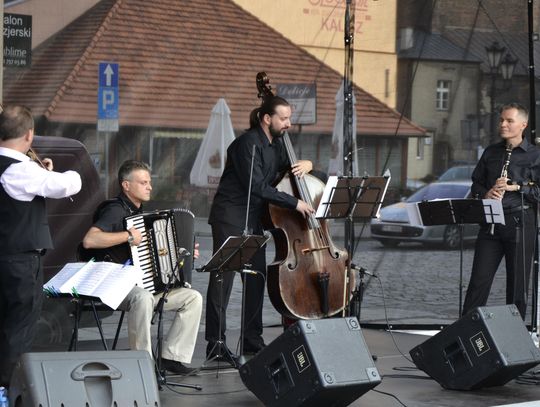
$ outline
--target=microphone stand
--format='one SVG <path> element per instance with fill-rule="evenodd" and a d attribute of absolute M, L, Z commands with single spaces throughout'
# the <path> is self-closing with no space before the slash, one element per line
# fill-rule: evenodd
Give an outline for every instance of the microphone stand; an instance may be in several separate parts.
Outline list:
<path fill-rule="evenodd" d="M 252 271 L 244 267 L 240 270 L 243 283 L 242 287 L 241 308 L 241 316 L 240 337 L 238 361 L 238 367 L 242 366 L 246 361 L 244 354 L 244 349 L 245 325 L 245 306 L 247 286 L 247 273 Z M 249 216 L 253 174 L 255 150 L 255 143 L 252 147 L 251 163 L 250 170 L 250 175 L 248 189 L 245 223 L 244 231 L 243 231 L 242 235 L 245 239 L 249 235 L 249 231 L 248 227 L 249 223 Z M 240 253 L 240 254 L 242 258 L 242 253 Z M 243 262 L 239 263 L 243 265 Z"/>
<path fill-rule="evenodd" d="M 366 274 L 370 275 L 372 277 L 379 278 L 373 273 L 368 271 L 364 268 L 353 263 L 351 263 L 350 266 L 351 270 L 358 271 L 359 275 L 359 281 L 357 286 L 353 293 L 353 299 L 351 299 L 350 309 L 349 316 L 355 316 L 361 322 L 361 311 L 365 288 L 364 278 Z"/>
<path fill-rule="evenodd" d="M 169 274 L 168 279 L 163 292 L 155 308 L 151 322 L 152 326 L 155 322 L 156 317 L 158 317 L 157 342 L 156 347 L 156 353 L 154 356 L 156 363 L 156 373 L 158 386 L 161 391 L 163 385 L 190 388 L 198 390 L 202 390 L 202 386 L 198 385 L 176 383 L 167 381 L 165 370 L 161 370 L 162 364 L 162 357 L 161 353 L 162 349 L 163 333 L 163 311 L 164 305 L 167 301 L 167 296 L 169 293 L 175 277 L 175 271 L 179 271 L 180 261 L 178 259 L 171 273 Z"/>
<path fill-rule="evenodd" d="M 525 214 L 525 210 L 524 206 L 525 202 L 524 197 L 524 193 L 522 188 L 520 188 L 521 205 L 521 209 L 520 214 L 521 216 L 519 225 L 517 226 L 521 228 L 520 234 L 521 246 L 521 257 L 522 271 L 521 269 L 523 287 L 520 293 L 516 293 L 516 287 L 514 287 L 514 298 L 517 298 L 517 295 L 520 295 L 524 305 L 527 303 L 527 281 L 526 276 L 527 276 L 526 253 L 526 246 L 525 219 L 524 221 Z M 517 275 L 518 271 L 516 266 L 515 273 Z M 526 305 L 525 307 L 525 313 L 526 311 Z M 516 276 L 513 277 L 516 278 Z"/>
<path fill-rule="evenodd" d="M 539 323 L 539 300 L 538 295 L 540 290 L 539 283 L 539 269 L 540 261 L 539 254 L 540 232 L 540 227 L 539 223 L 540 215 L 540 206 L 537 202 L 534 206 L 536 214 L 535 219 L 535 243 L 533 255 L 533 268 L 531 272 L 533 280 L 532 285 L 532 301 L 531 308 L 532 306 L 531 319 L 531 332 L 536 335 L 535 342 L 540 347 L 538 331 Z"/>

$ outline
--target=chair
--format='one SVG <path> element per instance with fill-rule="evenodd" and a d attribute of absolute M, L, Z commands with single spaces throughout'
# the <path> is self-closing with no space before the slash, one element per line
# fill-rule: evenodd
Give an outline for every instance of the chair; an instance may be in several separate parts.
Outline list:
<path fill-rule="evenodd" d="M 100 317 L 98 311 L 116 311 L 111 308 L 97 299 L 98 298 L 81 296 L 72 300 L 75 306 L 75 311 L 74 324 L 68 351 L 77 351 L 78 333 L 82 314 L 86 311 L 92 311 L 93 318 L 99 331 L 101 341 L 105 350 L 109 350 L 102 327 L 102 322 Z M 122 309 L 112 346 L 115 351 L 125 314 L 126 313 Z M 88 253 L 80 242 L 77 248 L 77 261 L 89 261 Z"/>
<path fill-rule="evenodd" d="M 112 309 L 95 298 L 89 297 L 79 297 L 72 300 L 75 306 L 75 313 L 73 329 L 68 351 L 77 351 L 78 336 L 78 332 L 80 325 L 80 320 L 84 311 L 92 311 L 93 317 L 99 332 L 102 344 L 105 350 L 109 350 L 102 327 L 102 321 L 97 311 L 111 311 Z M 121 311 L 120 319 L 117 326 L 115 335 L 111 349 L 115 350 L 117 345 L 120 332 L 125 314 L 125 311 Z"/>

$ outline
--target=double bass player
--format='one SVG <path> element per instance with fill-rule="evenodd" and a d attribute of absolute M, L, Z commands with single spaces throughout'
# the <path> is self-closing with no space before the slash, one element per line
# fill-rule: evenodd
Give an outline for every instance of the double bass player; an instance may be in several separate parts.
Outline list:
<path fill-rule="evenodd" d="M 233 142 L 227 150 L 227 161 L 212 206 L 208 222 L 211 226 L 213 239 L 213 251 L 217 251 L 228 237 L 241 235 L 244 230 L 247 207 L 250 176 L 252 176 L 252 188 L 249 208 L 248 227 L 253 234 L 263 234 L 263 228 L 261 218 L 268 203 L 297 211 L 305 217 L 315 212 L 313 208 L 305 202 L 272 186 L 277 180 L 280 173 L 288 169 L 297 177 L 301 177 L 312 170 L 312 161 L 302 160 L 290 166 L 280 138 L 290 126 L 291 107 L 285 99 L 276 96 L 264 99 L 263 104 L 250 113 L 250 128 Z M 214 271 L 210 273 L 207 293 L 205 338 L 208 342 L 206 352 L 207 358 L 220 359 L 234 363 L 226 343 L 226 311 L 234 279 L 234 272 L 230 271 L 219 273 Z M 245 354 L 255 354 L 265 346 L 262 336 L 262 313 L 265 276 L 266 272 L 265 249 L 261 248 L 251 260 L 252 268 L 258 275 L 242 275 L 246 291 L 245 318 L 243 350 Z M 253 172 L 251 172 L 253 158 Z"/>

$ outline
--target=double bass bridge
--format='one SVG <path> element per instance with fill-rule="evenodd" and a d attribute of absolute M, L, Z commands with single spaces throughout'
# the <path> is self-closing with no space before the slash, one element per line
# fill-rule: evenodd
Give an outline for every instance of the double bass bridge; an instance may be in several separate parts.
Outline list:
<path fill-rule="evenodd" d="M 309 254 L 310 253 L 319 251 L 328 250 L 329 248 L 329 246 L 320 246 L 322 247 L 306 248 L 302 249 L 302 254 L 305 255 Z"/>

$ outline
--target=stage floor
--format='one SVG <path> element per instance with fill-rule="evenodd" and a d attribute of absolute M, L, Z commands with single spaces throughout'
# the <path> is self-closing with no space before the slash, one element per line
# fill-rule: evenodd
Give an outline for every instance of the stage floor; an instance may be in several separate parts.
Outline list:
<path fill-rule="evenodd" d="M 424 334 L 417 334 L 369 329 L 362 329 L 369 352 L 376 357 L 375 365 L 382 379 L 381 383 L 355 400 L 351 406 L 373 407 L 414 406 L 477 407 L 519 405 L 524 407 L 540 406 L 540 366 L 536 366 L 525 375 L 502 386 L 472 391 L 446 390 L 424 373 L 418 370 L 410 360 L 409 350 L 422 343 L 429 337 Z M 244 386 L 237 370 L 225 364 L 221 364 L 218 371 L 216 363 L 211 363 L 195 376 L 185 377 L 171 375 L 167 377 L 167 381 L 173 383 L 201 385 L 201 391 L 175 386 L 164 386 L 160 392 L 161 406 L 166 407 L 179 406 L 188 407 L 263 406 L 262 402 Z M 79 350 L 102 350 L 100 342 L 95 339 L 95 329 L 82 329 Z M 197 367 L 205 364 L 205 349 L 204 332 L 200 332 L 192 365 Z M 264 334 L 266 343 L 270 343 L 283 332 L 281 327 L 265 327 Z M 114 336 L 114 316 L 106 319 L 104 324 L 107 337 Z M 335 337 L 335 343 L 329 348 L 329 352 L 351 352 L 351 349 L 342 349 L 339 344 L 339 337 Z M 230 330 L 228 334 L 229 346 L 236 343 L 239 335 L 238 330 Z M 118 349 L 127 349 L 127 339 L 122 336 Z M 525 376 L 532 379 L 529 384 L 519 379 Z"/>

